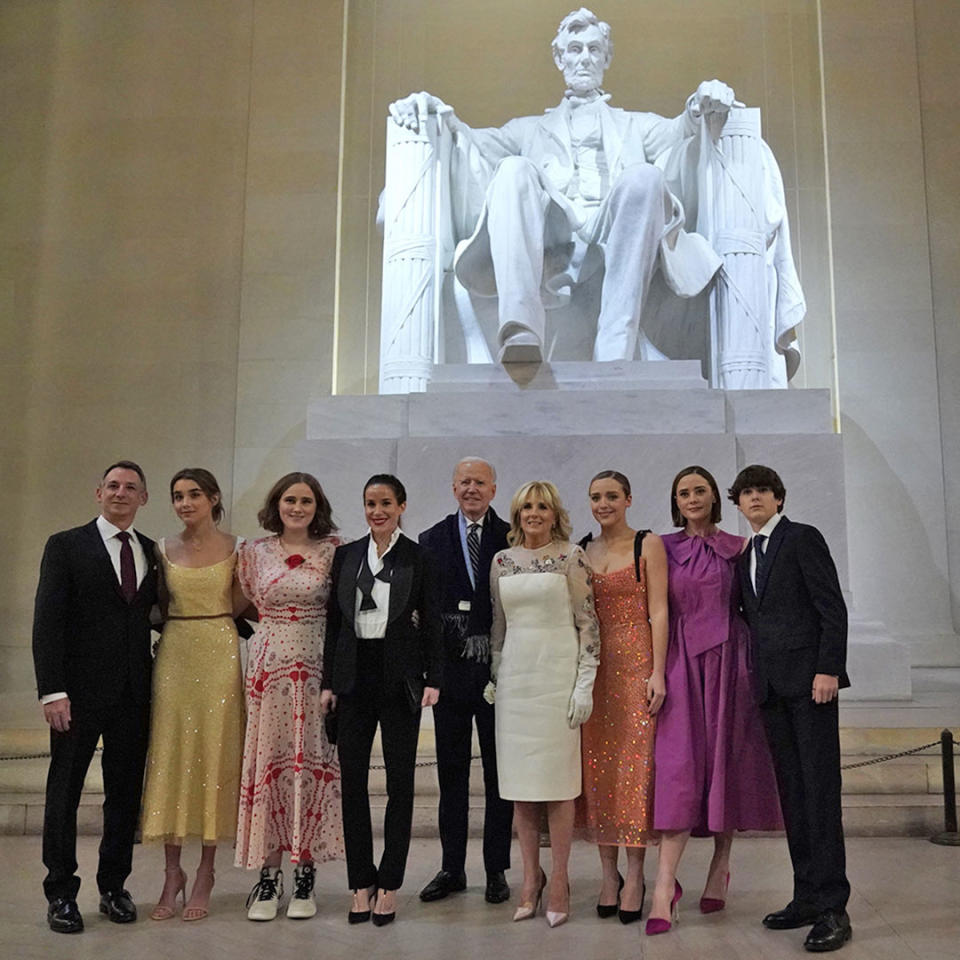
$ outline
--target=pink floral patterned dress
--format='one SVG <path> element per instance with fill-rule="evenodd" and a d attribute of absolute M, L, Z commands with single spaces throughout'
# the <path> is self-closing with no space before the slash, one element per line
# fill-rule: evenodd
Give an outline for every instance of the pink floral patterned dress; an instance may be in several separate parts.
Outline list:
<path fill-rule="evenodd" d="M 330 582 L 330 569 L 339 538 L 328 537 L 314 543 L 306 556 L 286 556 L 278 537 L 274 536 L 243 544 L 239 551 L 238 576 L 245 594 L 255 605 L 261 619 L 249 644 L 245 680 L 247 720 L 243 757 L 235 863 L 245 868 L 260 868 L 269 855 L 279 850 L 289 852 L 291 862 L 322 861 L 343 857 L 340 772 L 334 747 L 327 741 L 320 706 L 322 653 Z"/>

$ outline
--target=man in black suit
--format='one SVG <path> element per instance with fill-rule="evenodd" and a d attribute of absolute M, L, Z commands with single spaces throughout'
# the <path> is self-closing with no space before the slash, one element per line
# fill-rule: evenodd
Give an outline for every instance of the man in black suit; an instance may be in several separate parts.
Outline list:
<path fill-rule="evenodd" d="M 467 844 L 472 731 L 476 722 L 484 775 L 485 797 L 483 852 L 486 875 L 485 899 L 490 903 L 503 903 L 511 895 L 503 872 L 509 868 L 513 804 L 500 798 L 496 765 L 493 706 L 485 701 L 482 694 L 490 679 L 490 629 L 492 617 L 489 576 L 493 555 L 506 547 L 509 524 L 499 518 L 490 505 L 497 488 L 494 468 L 480 457 L 468 457 L 456 464 L 453 476 L 453 493 L 460 509 L 421 534 L 419 540 L 438 558 L 441 575 L 441 603 L 446 657 L 444 693 L 434 710 L 439 787 L 439 829 L 443 853 L 441 869 L 419 895 L 426 903 L 466 889 L 465 862 Z"/>
<path fill-rule="evenodd" d="M 770 929 L 788 929 L 813 925 L 803 945 L 811 953 L 840 949 L 852 933 L 846 906 L 850 890 L 845 871 L 845 852 L 841 810 L 841 781 L 837 690 L 850 685 L 845 671 L 847 612 L 834 564 L 822 534 L 812 526 L 791 522 L 782 512 L 786 492 L 780 477 L 770 467 L 751 465 L 740 471 L 728 493 L 750 524 L 753 536 L 739 563 L 742 603 L 752 634 L 754 680 L 774 761 L 794 875 L 793 899 L 785 908 L 767 915 L 762 922 Z"/>
<path fill-rule="evenodd" d="M 150 612 L 156 601 L 157 579 L 154 542 L 131 529 L 137 510 L 148 500 L 143 470 L 132 461 L 120 461 L 107 468 L 96 491 L 101 514 L 89 524 L 51 535 L 43 554 L 35 606 L 33 648 L 38 692 L 51 733 L 43 833 L 44 891 L 48 901 L 48 924 L 55 932 L 72 933 L 84 930 L 76 899 L 81 880 L 76 875 L 76 830 L 77 812 L 85 776 L 99 739 L 103 741 L 102 766 L 104 790 L 103 830 L 97 875 L 101 912 L 117 924 L 136 920 L 136 908 L 123 885 L 131 869 L 133 843 L 138 818 L 148 737 L 151 684 Z"/>

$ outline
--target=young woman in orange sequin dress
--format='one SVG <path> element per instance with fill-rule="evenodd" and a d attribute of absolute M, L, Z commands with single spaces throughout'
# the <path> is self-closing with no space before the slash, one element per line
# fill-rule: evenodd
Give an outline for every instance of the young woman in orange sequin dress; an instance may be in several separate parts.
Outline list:
<path fill-rule="evenodd" d="M 631 502 L 630 481 L 620 472 L 605 470 L 595 476 L 589 487 L 590 508 L 601 529 L 599 538 L 588 537 L 583 544 L 594 573 L 594 592 L 602 652 L 593 693 L 594 711 L 582 729 L 583 791 L 578 801 L 578 832 L 598 844 L 603 876 L 597 911 L 600 918 L 618 915 L 622 923 L 639 920 L 645 893 L 643 874 L 645 847 L 653 841 L 653 764 L 655 716 L 666 696 L 664 676 L 668 632 L 666 555 L 659 536 L 646 532 L 639 533 L 627 525 L 625 513 Z M 618 867 L 620 848 L 626 851 L 626 879 L 620 875 Z"/>

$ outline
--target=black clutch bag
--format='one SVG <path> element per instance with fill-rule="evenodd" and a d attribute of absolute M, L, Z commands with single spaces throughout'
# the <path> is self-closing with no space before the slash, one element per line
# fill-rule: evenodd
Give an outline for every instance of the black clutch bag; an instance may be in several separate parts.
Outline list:
<path fill-rule="evenodd" d="M 417 713 L 421 708 L 425 684 L 422 678 L 418 677 L 404 677 L 404 686 L 410 708 L 413 713 Z"/>
<path fill-rule="evenodd" d="M 324 728 L 327 740 L 332 745 L 337 744 L 338 726 L 338 718 L 335 710 L 329 710 L 324 717 Z"/>

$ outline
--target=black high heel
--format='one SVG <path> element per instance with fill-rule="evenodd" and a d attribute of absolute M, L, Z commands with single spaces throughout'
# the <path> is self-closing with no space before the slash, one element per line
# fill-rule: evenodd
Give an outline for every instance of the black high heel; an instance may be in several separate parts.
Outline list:
<path fill-rule="evenodd" d="M 627 910 L 619 909 L 618 914 L 620 922 L 625 925 L 638 921 L 641 917 L 644 905 L 646 892 L 645 881 L 642 885 L 641 903 L 639 909 L 635 910 Z"/>
<path fill-rule="evenodd" d="M 368 895 L 368 908 L 365 910 L 355 910 L 351 909 L 348 913 L 348 924 L 357 924 L 367 922 L 371 919 L 371 910 L 376 898 L 376 886 L 367 887 Z M 356 897 L 359 890 L 354 890 L 354 904 L 356 904 Z"/>
<path fill-rule="evenodd" d="M 373 912 L 371 917 L 373 925 L 378 926 L 384 926 L 394 921 L 396 916 L 396 910 L 388 913 L 381 913 Z M 379 893 L 382 891 L 378 891 L 377 899 L 379 899 Z M 387 892 L 386 890 L 382 890 L 383 894 Z"/>
<path fill-rule="evenodd" d="M 625 883 L 623 876 L 618 872 L 618 879 L 619 883 L 617 897 L 617 902 L 614 904 L 602 904 L 598 902 L 596 905 L 596 910 L 598 917 L 605 919 L 617 915 L 619 910 L 620 895 Z"/>

